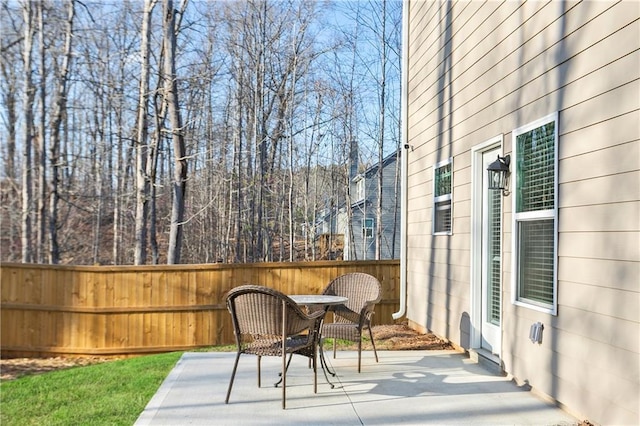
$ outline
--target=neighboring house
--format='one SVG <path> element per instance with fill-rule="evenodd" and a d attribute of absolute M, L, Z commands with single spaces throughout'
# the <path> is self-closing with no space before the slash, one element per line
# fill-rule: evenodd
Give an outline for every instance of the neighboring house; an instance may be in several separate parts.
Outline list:
<path fill-rule="evenodd" d="M 405 139 L 403 229 L 402 283 L 406 286 L 406 306 L 401 306 L 413 328 L 444 336 L 483 362 L 492 365 L 553 400 L 575 416 L 601 424 L 640 424 L 640 1 L 524 2 L 408 1 L 404 10 L 404 105 Z M 510 156 L 509 192 L 488 189 L 487 166 L 499 156 Z"/>
<path fill-rule="evenodd" d="M 345 203 L 336 209 L 325 209 L 318 216 L 318 220 L 316 224 L 316 242 L 322 256 L 329 258 L 335 258 L 335 254 L 341 254 L 344 260 L 375 260 L 376 246 L 378 195 L 378 177 L 379 163 L 356 175 L 352 168 L 352 175 L 350 192 L 351 196 L 351 223 L 350 225 Z M 395 152 L 382 160 L 382 212 L 381 216 L 382 230 L 380 249 L 380 259 L 400 259 L 400 188 L 399 170 L 397 166 L 398 152 Z M 330 250 L 322 249 L 331 246 Z M 322 254 L 329 252 L 329 256 Z M 330 236 L 331 242 L 327 242 Z"/>
<path fill-rule="evenodd" d="M 314 241 L 317 258 L 321 260 L 342 260 L 344 248 L 344 236 L 342 227 L 337 224 L 343 220 L 342 209 L 332 209 L 326 208 L 318 213 L 317 219 L 315 224 Z"/>
<path fill-rule="evenodd" d="M 375 259 L 376 245 L 378 197 L 378 163 L 352 179 L 351 192 L 352 227 L 348 227 L 344 215 L 341 223 L 345 236 L 344 260 L 368 260 Z M 382 230 L 380 248 L 380 259 L 398 259 L 400 255 L 400 182 L 399 169 L 397 165 L 398 153 L 397 151 L 382 160 L 382 209 L 381 216 Z M 350 229 L 353 233 L 353 238 L 349 238 Z"/>

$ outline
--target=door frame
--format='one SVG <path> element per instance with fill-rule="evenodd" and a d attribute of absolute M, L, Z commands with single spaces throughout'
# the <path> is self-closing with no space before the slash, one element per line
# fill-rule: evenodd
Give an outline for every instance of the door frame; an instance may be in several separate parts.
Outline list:
<path fill-rule="evenodd" d="M 482 263 L 482 213 L 483 189 L 482 178 L 486 171 L 483 166 L 482 157 L 485 152 L 497 149 L 499 153 L 503 156 L 503 135 L 499 134 L 471 148 L 471 165 L 472 169 L 471 186 L 471 248 L 470 252 L 471 256 L 470 299 L 470 349 L 480 350 L 482 345 Z M 500 356 L 502 339 L 501 338 L 498 347 L 493 349 L 494 353 Z M 501 295 L 501 320 L 502 318 L 502 299 Z"/>

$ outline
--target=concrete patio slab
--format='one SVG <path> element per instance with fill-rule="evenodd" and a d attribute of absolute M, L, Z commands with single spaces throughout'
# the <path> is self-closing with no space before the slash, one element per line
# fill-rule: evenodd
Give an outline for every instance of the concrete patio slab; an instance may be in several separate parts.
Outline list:
<path fill-rule="evenodd" d="M 334 360 L 327 353 L 327 359 L 338 375 L 329 379 L 336 384 L 333 390 L 318 371 L 318 394 L 313 394 L 313 376 L 305 357 L 294 357 L 287 375 L 287 410 L 281 408 L 282 389 L 272 386 L 278 378 L 280 359 L 264 356 L 262 363 L 262 388 L 257 388 L 257 362 L 255 356 L 245 355 L 241 357 L 229 404 L 224 403 L 235 353 L 185 353 L 137 420 L 136 425 L 258 425 L 262 424 L 335 425 L 577 425 L 579 421 L 559 408 L 548 403 L 503 376 L 496 376 L 457 351 L 378 351 L 380 362 L 376 364 L 372 353 L 363 353 L 362 373 L 357 374 L 357 352 L 341 351 Z"/>

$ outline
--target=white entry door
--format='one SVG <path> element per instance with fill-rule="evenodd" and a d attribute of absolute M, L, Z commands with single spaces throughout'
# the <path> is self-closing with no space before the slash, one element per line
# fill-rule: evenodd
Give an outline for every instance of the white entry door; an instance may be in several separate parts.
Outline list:
<path fill-rule="evenodd" d="M 501 331 L 501 296 L 502 292 L 501 283 L 502 211 L 502 192 L 498 190 L 488 190 L 487 165 L 496 160 L 500 149 L 493 149 L 481 153 L 482 167 L 478 174 L 482 176 L 481 203 L 477 212 L 481 214 L 481 241 L 477 246 L 479 253 L 479 280 L 481 285 L 480 328 L 480 347 L 495 354 L 500 355 Z"/>

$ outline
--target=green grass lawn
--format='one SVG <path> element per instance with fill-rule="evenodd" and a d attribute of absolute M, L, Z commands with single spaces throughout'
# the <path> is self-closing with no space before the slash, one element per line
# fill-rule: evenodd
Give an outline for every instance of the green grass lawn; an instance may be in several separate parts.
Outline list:
<path fill-rule="evenodd" d="M 77 367 L 38 375 L 27 376 L 0 384 L 0 422 L 3 426 L 18 425 L 132 425 L 139 416 L 182 354 L 176 352 L 164 354 L 144 356 L 81 367 Z"/>
<path fill-rule="evenodd" d="M 182 352 L 149 355 L 85 366 L 80 366 L 42 374 L 24 376 L 15 380 L 0 383 L 0 422 L 1 426 L 52 425 L 132 425 L 142 412 L 168 374 L 181 356 Z M 204 348 L 196 351 L 236 351 L 235 345 L 228 345 Z M 355 348 L 353 342 L 339 341 L 337 346 L 342 350 Z M 332 350 L 332 340 L 328 338 L 324 348 Z"/>

